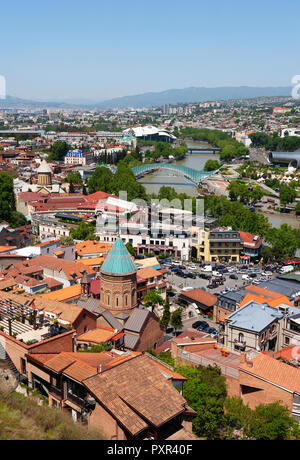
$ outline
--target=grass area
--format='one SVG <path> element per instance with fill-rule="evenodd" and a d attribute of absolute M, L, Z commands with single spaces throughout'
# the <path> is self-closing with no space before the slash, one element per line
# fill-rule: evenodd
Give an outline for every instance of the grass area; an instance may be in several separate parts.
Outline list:
<path fill-rule="evenodd" d="M 33 398 L 24 396 L 15 392 L 8 394 L 0 393 L 0 440 L 106 440 L 105 436 L 100 430 L 90 429 L 83 425 L 74 423 L 70 415 L 57 409 L 49 407 L 48 405 L 38 405 L 37 401 Z"/>

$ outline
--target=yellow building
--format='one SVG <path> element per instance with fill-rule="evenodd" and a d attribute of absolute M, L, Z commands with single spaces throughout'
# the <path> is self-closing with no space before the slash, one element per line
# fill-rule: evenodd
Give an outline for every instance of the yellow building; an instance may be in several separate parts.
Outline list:
<path fill-rule="evenodd" d="M 221 228 L 208 231 L 200 228 L 193 227 L 191 230 L 192 238 L 192 257 L 207 262 L 240 262 L 240 258 L 243 247 L 239 232 L 235 231 L 230 228 Z"/>

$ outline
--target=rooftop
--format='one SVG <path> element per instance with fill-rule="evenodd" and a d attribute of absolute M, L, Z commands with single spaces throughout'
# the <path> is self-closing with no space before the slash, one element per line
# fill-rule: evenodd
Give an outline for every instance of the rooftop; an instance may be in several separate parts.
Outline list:
<path fill-rule="evenodd" d="M 174 417 L 184 412 L 186 402 L 184 399 L 168 380 L 164 378 L 152 359 L 145 355 L 140 355 L 124 363 L 84 381 L 85 385 L 88 389 L 117 419 L 133 436 L 147 428 L 149 424 L 159 427 Z"/>
<path fill-rule="evenodd" d="M 117 239 L 105 260 L 103 264 L 101 269 L 101 273 L 112 275 L 124 275 L 129 274 L 136 273 L 136 268 L 130 255 L 122 240 L 121 239 Z"/>
<path fill-rule="evenodd" d="M 232 327 L 259 333 L 267 327 L 277 319 L 282 318 L 282 313 L 273 308 L 270 307 L 265 303 L 262 304 L 251 301 L 245 305 L 238 310 L 227 317 L 225 321 Z"/>

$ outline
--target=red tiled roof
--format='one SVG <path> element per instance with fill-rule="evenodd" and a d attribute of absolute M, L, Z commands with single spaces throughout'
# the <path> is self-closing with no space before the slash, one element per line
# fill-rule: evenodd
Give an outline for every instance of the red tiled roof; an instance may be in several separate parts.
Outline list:
<path fill-rule="evenodd" d="M 214 295 L 200 289 L 195 289 L 190 291 L 182 292 L 181 295 L 187 298 L 200 303 L 207 306 L 207 307 L 211 307 L 215 305 L 217 301 L 217 297 Z"/>
<path fill-rule="evenodd" d="M 268 381 L 289 391 L 300 393 L 300 369 L 284 363 L 263 353 L 260 353 L 251 359 L 248 359 L 246 363 L 241 362 L 239 368 L 242 372 L 246 372 L 256 376 L 257 377 Z"/>

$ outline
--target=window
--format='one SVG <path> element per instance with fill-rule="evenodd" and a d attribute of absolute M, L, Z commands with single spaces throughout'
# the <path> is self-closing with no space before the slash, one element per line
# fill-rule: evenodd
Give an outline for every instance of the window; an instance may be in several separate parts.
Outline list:
<path fill-rule="evenodd" d="M 125 304 L 127 307 L 128 303 L 128 297 L 126 294 L 125 299 Z"/>

